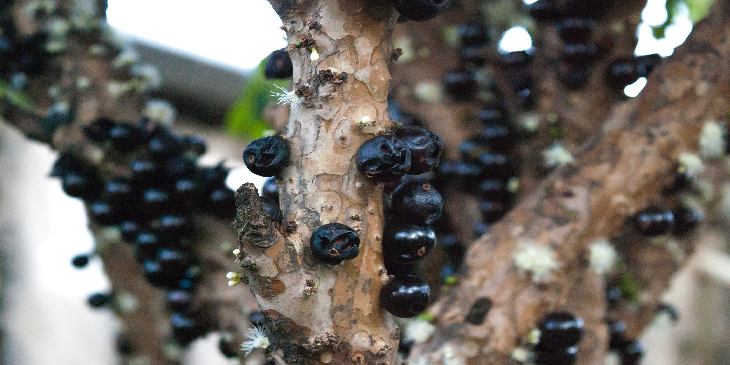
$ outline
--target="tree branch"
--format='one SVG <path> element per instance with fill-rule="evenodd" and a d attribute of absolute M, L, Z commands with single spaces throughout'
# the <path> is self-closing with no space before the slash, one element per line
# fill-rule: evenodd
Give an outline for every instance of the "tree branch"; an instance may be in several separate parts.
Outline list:
<path fill-rule="evenodd" d="M 727 113 L 728 75 L 721 71 L 729 68 L 730 44 L 728 20 L 720 18 L 701 24 L 686 45 L 679 49 L 674 59 L 652 76 L 648 87 L 640 99 L 630 104 L 625 113 L 612 115 L 617 124 L 610 124 L 588 145 L 574 167 L 563 168 L 555 173 L 486 236 L 473 245 L 467 253 L 467 274 L 461 285 L 433 307 L 439 331 L 431 341 L 414 352 L 412 359 L 429 357 L 433 364 L 442 363 L 445 349 L 464 359 L 479 356 L 486 361 L 506 358 L 524 335 L 533 327 L 544 312 L 561 306 L 582 267 L 577 258 L 591 239 L 613 235 L 621 229 L 626 218 L 657 198 L 671 175 L 678 152 L 695 150 L 700 129 L 706 120 L 724 117 Z M 525 245 L 547 247 L 553 251 L 559 268 L 544 282 L 537 284 L 513 265 L 513 256 Z M 464 315 L 477 298 L 490 298 L 494 304 L 483 325 L 473 326 L 463 323 Z M 626 124 L 627 129 L 612 129 Z M 479 351 L 465 351 L 475 348 Z"/>

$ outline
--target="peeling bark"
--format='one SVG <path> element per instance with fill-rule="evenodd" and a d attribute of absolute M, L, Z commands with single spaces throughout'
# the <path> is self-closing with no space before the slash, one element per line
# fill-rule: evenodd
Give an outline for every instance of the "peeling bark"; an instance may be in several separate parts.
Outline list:
<path fill-rule="evenodd" d="M 269 350 L 290 364 L 330 362 L 334 363 L 393 364 L 398 337 L 393 321 L 380 310 L 379 293 L 384 279 L 381 249 L 383 222 L 382 188 L 370 183 L 356 169 L 354 155 L 362 143 L 390 127 L 386 106 L 390 75 L 389 71 L 390 51 L 389 36 L 396 17 L 391 8 L 370 0 L 336 0 L 292 2 L 271 0 L 272 4 L 282 18 L 289 40 L 289 50 L 294 66 L 293 88 L 302 101 L 291 114 L 285 136 L 291 149 L 291 162 L 278 179 L 281 205 L 284 216 L 283 227 L 272 228 L 270 224 L 261 224 L 254 188 L 244 185 L 239 191 L 237 225 L 241 250 L 242 266 L 261 308 L 270 316 L 266 326 L 272 342 Z M 321 225 L 334 222 L 350 226 L 358 232 L 361 242 L 359 257 L 336 266 L 316 262 L 309 251 L 310 234 Z M 269 243 L 262 243 L 261 237 L 271 237 Z M 312 56 L 314 49 L 319 56 Z"/>

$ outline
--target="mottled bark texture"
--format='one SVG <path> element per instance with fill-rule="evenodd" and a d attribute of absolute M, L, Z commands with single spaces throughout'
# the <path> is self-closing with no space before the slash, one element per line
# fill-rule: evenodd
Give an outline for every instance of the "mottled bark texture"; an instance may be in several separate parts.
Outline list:
<path fill-rule="evenodd" d="M 466 256 L 467 273 L 459 286 L 432 308 L 438 328 L 432 341 L 414 350 L 412 360 L 429 359 L 426 363 L 440 364 L 449 359 L 475 363 L 503 363 L 509 361 L 510 354 L 545 312 L 564 307 L 569 290 L 585 268 L 579 257 L 592 239 L 616 234 L 624 228 L 627 217 L 650 203 L 661 199 L 662 188 L 671 178 L 678 154 L 685 151 L 696 152 L 699 132 L 705 121 L 725 118 L 728 112 L 729 75 L 725 72 L 730 66 L 730 34 L 727 16 L 727 4 L 720 2 L 715 10 L 716 17 L 701 24 L 688 42 L 678 50 L 675 56 L 652 76 L 643 95 L 629 106 L 591 140 L 573 166 L 562 168 L 549 178 L 486 236 L 472 245 Z M 514 253 L 526 244 L 547 247 L 554 251 L 558 267 L 547 280 L 535 284 L 528 273 L 518 270 L 513 263 Z M 464 316 L 476 299 L 483 297 L 491 298 L 493 305 L 483 325 L 475 326 L 464 323 Z"/>
<path fill-rule="evenodd" d="M 255 223 L 258 210 L 253 203 L 255 191 L 245 185 L 239 190 L 237 226 L 240 236 L 242 266 L 260 306 L 270 316 L 265 328 L 271 339 L 270 351 L 292 364 L 329 362 L 335 364 L 359 363 L 376 364 L 393 364 L 397 347 L 397 332 L 393 321 L 380 309 L 378 296 L 384 280 L 381 247 L 383 220 L 382 188 L 368 181 L 357 171 L 354 156 L 361 144 L 390 127 L 386 106 L 390 76 L 390 31 L 396 18 L 393 9 L 382 2 L 368 0 L 272 1 L 272 5 L 282 18 L 289 41 L 288 49 L 294 64 L 293 88 L 301 99 L 301 104 L 293 108 L 285 136 L 291 149 L 291 162 L 278 179 L 284 222 L 275 232 L 262 233 L 267 228 Z M 361 240 L 360 253 L 356 258 L 335 266 L 320 263 L 312 257 L 309 246 L 310 233 L 320 226 L 334 221 L 355 228 Z M 250 238 L 255 229 L 255 237 L 268 236 L 274 239 L 267 242 Z"/>
<path fill-rule="evenodd" d="M 133 122 L 140 118 L 147 95 L 143 93 L 131 92 L 122 95 L 112 92 L 111 84 L 115 82 L 125 83 L 131 79 L 130 64 L 113 66 L 121 47 L 105 24 L 97 23 L 102 15 L 98 12 L 90 15 L 89 28 L 78 29 L 75 24 L 63 38 L 66 43 L 65 50 L 51 58 L 43 74 L 31 76 L 25 92 L 32 104 L 20 107 L 3 97 L 2 102 L 4 120 L 31 138 L 46 143 L 55 150 L 72 154 L 92 165 L 103 177 L 128 173 L 127 167 L 129 162 L 126 157 L 92 143 L 84 138 L 81 127 L 102 116 L 122 121 Z M 116 228 L 102 228 L 91 224 L 96 243 L 95 249 L 101 258 L 115 294 L 115 303 L 111 306 L 121 323 L 120 332 L 133 348 L 129 359 L 153 365 L 180 363 L 184 351 L 169 344 L 170 334 L 169 315 L 162 290 L 152 287 L 145 279 L 134 255 L 131 244 L 123 243 Z M 201 265 L 200 285 L 195 294 L 195 309 L 205 321 L 208 329 L 225 333 L 232 341 L 234 347 L 242 341 L 247 327 L 247 314 L 256 306 L 251 295 L 243 295 L 226 285 L 225 274 L 236 267 L 231 260 L 236 237 L 228 222 L 204 217 L 196 217 L 194 255 Z M 22 31 L 28 34 L 47 27 L 52 20 L 69 21 L 80 14 L 74 10 L 75 1 L 58 1 L 52 18 L 47 15 L 34 18 L 25 10 L 32 1 L 15 1 L 14 16 Z M 56 102 L 67 102 L 71 110 L 75 111 L 74 118 L 70 123 L 51 128 L 43 120 L 47 110 Z"/>

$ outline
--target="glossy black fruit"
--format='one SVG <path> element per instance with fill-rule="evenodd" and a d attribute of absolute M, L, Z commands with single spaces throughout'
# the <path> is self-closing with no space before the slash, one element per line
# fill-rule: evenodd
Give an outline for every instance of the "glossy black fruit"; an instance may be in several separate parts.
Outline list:
<path fill-rule="evenodd" d="M 580 64 L 582 63 L 574 64 L 565 63 L 558 66 L 558 77 L 565 87 L 571 90 L 576 90 L 582 88 L 587 82 L 590 76 L 591 68 L 586 64 Z"/>
<path fill-rule="evenodd" d="M 167 208 L 168 208 L 171 200 L 169 192 L 165 190 L 157 188 L 149 188 L 142 192 L 141 208 L 144 209 L 144 214 L 155 214 L 161 212 Z"/>
<path fill-rule="evenodd" d="M 486 175 L 490 177 L 504 178 L 508 178 L 515 175 L 517 168 L 516 163 L 511 155 L 489 152 L 483 152 L 478 157 L 478 161 Z"/>
<path fill-rule="evenodd" d="M 235 214 L 235 193 L 231 190 L 225 187 L 219 187 L 210 192 L 208 199 L 208 212 L 219 218 L 232 218 Z"/>
<path fill-rule="evenodd" d="M 133 183 L 140 186 L 150 186 L 159 184 L 162 180 L 162 170 L 156 161 L 145 159 L 135 159 L 130 163 L 131 177 L 132 184 Z"/>
<path fill-rule="evenodd" d="M 533 50 L 523 50 L 521 51 L 516 51 L 504 53 L 500 54 L 500 61 L 502 65 L 508 68 L 514 68 L 518 69 L 524 67 L 528 65 L 532 62 L 533 56 Z"/>
<path fill-rule="evenodd" d="M 230 358 L 234 358 L 239 356 L 238 351 L 238 346 L 231 341 L 223 337 L 221 337 L 218 343 L 218 349 L 225 357 Z"/>
<path fill-rule="evenodd" d="M 461 62 L 465 65 L 473 67 L 481 67 L 485 65 L 487 60 L 487 53 L 484 47 L 476 46 L 462 46 L 459 50 L 459 55 Z"/>
<path fill-rule="evenodd" d="M 532 17 L 539 21 L 551 21 L 557 19 L 561 16 L 561 12 L 559 10 L 555 0 L 538 0 L 527 6 L 527 10 Z"/>
<path fill-rule="evenodd" d="M 482 216 L 483 221 L 487 223 L 495 223 L 505 215 L 509 211 L 509 206 L 505 202 L 494 200 L 484 199 L 479 202 L 479 209 Z"/>
<path fill-rule="evenodd" d="M 74 256 L 71 261 L 72 265 L 77 268 L 83 268 L 87 266 L 90 260 L 90 256 L 87 254 L 81 254 Z"/>
<path fill-rule="evenodd" d="M 270 177 L 276 175 L 288 164 L 290 155 L 288 142 L 283 138 L 279 136 L 271 136 L 258 139 L 250 143 L 243 152 L 243 160 L 250 171 L 258 175 Z"/>
<path fill-rule="evenodd" d="M 166 301 L 169 308 L 175 311 L 186 311 L 192 306 L 193 300 L 193 296 L 191 292 L 186 290 L 181 290 L 177 289 L 168 291 L 165 294 Z"/>
<path fill-rule="evenodd" d="M 122 204 L 126 203 L 129 204 L 133 198 L 134 189 L 131 183 L 125 179 L 117 178 L 106 181 L 104 186 L 103 195 L 104 199 L 115 204 Z"/>
<path fill-rule="evenodd" d="M 291 59 L 287 51 L 284 48 L 273 51 L 268 57 L 264 72 L 265 76 L 270 79 L 278 79 L 289 78 L 293 76 L 293 67 Z"/>
<path fill-rule="evenodd" d="M 563 47 L 561 57 L 562 60 L 569 63 L 575 64 L 591 62 L 598 54 L 599 50 L 595 43 L 566 43 Z"/>
<path fill-rule="evenodd" d="M 472 137 L 464 140 L 459 144 L 458 149 L 460 154 L 463 161 L 470 162 L 474 162 L 478 161 L 478 156 L 482 153 L 489 151 L 489 147 L 486 142 L 482 139 L 478 137 Z"/>
<path fill-rule="evenodd" d="M 489 35 L 486 28 L 482 23 L 474 21 L 460 24 L 456 26 L 456 31 L 459 38 L 462 46 L 482 46 L 486 44 L 489 40 Z"/>
<path fill-rule="evenodd" d="M 478 114 L 478 118 L 481 123 L 485 125 L 491 125 L 495 124 L 504 125 L 508 124 L 508 120 L 505 109 L 499 105 L 490 105 L 480 110 Z"/>
<path fill-rule="evenodd" d="M 183 272 L 191 265 L 192 259 L 190 253 L 181 249 L 173 248 L 162 248 L 157 250 L 154 260 L 159 263 L 163 271 L 179 271 Z"/>
<path fill-rule="evenodd" d="M 397 180 L 408 172 L 411 167 L 411 152 L 406 143 L 392 135 L 385 135 L 376 137 L 364 143 L 358 150 L 356 157 L 357 169 L 370 180 L 376 182 L 385 182 Z"/>
<path fill-rule="evenodd" d="M 80 172 L 72 172 L 65 173 L 62 178 L 61 183 L 63 191 L 68 195 L 74 197 L 86 200 L 97 197 L 99 190 L 99 183 L 95 177 L 91 174 Z"/>
<path fill-rule="evenodd" d="M 130 220 L 124 220 L 119 223 L 119 228 L 121 232 L 121 235 L 124 240 L 128 242 L 134 242 L 135 239 L 140 230 L 140 225 L 136 221 Z"/>
<path fill-rule="evenodd" d="M 139 257 L 147 257 L 155 253 L 158 249 L 164 245 L 161 237 L 156 233 L 151 231 L 145 230 L 138 230 L 137 234 L 134 239 L 134 243 L 138 258 Z"/>
<path fill-rule="evenodd" d="M 185 275 L 185 271 L 175 270 L 166 270 L 164 266 L 159 262 L 155 260 L 145 260 L 142 265 L 143 273 L 145 277 L 153 286 L 170 288 L 175 286 L 179 280 L 183 279 Z"/>
<path fill-rule="evenodd" d="M 446 73 L 443 78 L 443 84 L 445 92 L 454 99 L 458 101 L 464 101 L 472 99 L 476 94 L 478 87 L 477 79 L 473 72 L 466 70 L 454 70 Z"/>
<path fill-rule="evenodd" d="M 636 72 L 639 77 L 648 77 L 657 65 L 658 66 L 662 61 L 662 57 L 657 54 L 650 54 L 636 57 L 635 61 L 636 67 Z"/>
<path fill-rule="evenodd" d="M 576 18 L 568 17 L 570 18 L 565 18 L 557 22 L 556 25 L 559 37 L 566 43 L 586 43 L 590 40 L 592 32 L 595 26 L 595 22 L 593 20 L 586 18 Z"/>
<path fill-rule="evenodd" d="M 540 351 L 548 349 L 566 349 L 570 347 L 575 346 L 580 342 L 583 334 L 584 324 L 582 319 L 575 317 L 573 314 L 565 312 L 553 312 L 547 314 L 541 321 L 538 326 L 540 333 L 540 339 L 537 347 Z"/>
<path fill-rule="evenodd" d="M 187 314 L 180 313 L 176 312 L 171 314 L 170 320 L 173 337 L 176 341 L 183 345 L 187 345 L 203 333 L 203 329 L 200 323 L 194 318 Z"/>
<path fill-rule="evenodd" d="M 278 203 L 277 202 L 265 197 L 260 197 L 262 205 L 262 209 L 265 216 L 266 216 L 271 220 L 275 222 L 281 223 L 283 219 L 283 214 Z"/>
<path fill-rule="evenodd" d="M 556 349 L 552 349 L 544 351 L 535 351 L 535 365 L 571 365 L 576 363 L 577 355 L 578 351 L 577 347 L 573 346 L 572 347 Z"/>
<path fill-rule="evenodd" d="M 143 141 L 143 135 L 138 127 L 129 124 L 119 123 L 109 129 L 108 134 L 108 138 L 114 149 L 121 151 L 128 151 L 139 146 Z"/>
<path fill-rule="evenodd" d="M 103 225 L 113 225 L 119 222 L 123 219 L 123 216 L 119 209 L 112 205 L 108 202 L 104 201 L 97 201 L 89 204 L 87 208 L 88 209 L 88 213 L 92 221 L 98 224 Z"/>
<path fill-rule="evenodd" d="M 449 6 L 450 0 L 391 0 L 394 6 L 402 16 L 410 20 L 417 21 L 423 21 L 431 19 L 435 17 Z"/>
<path fill-rule="evenodd" d="M 477 136 L 488 146 L 492 149 L 498 151 L 504 151 L 512 149 L 515 145 L 517 140 L 516 135 L 513 129 L 509 124 L 501 123 L 486 123 Z"/>
<path fill-rule="evenodd" d="M 147 151 L 153 159 L 163 160 L 175 155 L 179 154 L 183 151 L 183 147 L 179 140 L 171 133 L 165 129 L 158 129 L 153 134 L 147 143 Z"/>
<path fill-rule="evenodd" d="M 100 308 L 106 306 L 112 302 L 112 298 L 109 294 L 101 293 L 97 293 L 90 295 L 87 299 L 87 304 L 93 308 Z"/>
<path fill-rule="evenodd" d="M 621 89 L 637 81 L 639 77 L 634 60 L 627 58 L 621 58 L 613 61 L 609 64 L 606 73 L 606 77 L 610 85 L 617 89 Z"/>
<path fill-rule="evenodd" d="M 626 326 L 624 322 L 619 320 L 611 320 L 607 322 L 609 337 L 609 350 L 614 351 L 620 351 L 625 348 L 628 342 L 625 336 Z"/>
<path fill-rule="evenodd" d="M 645 352 L 644 347 L 642 343 L 638 341 L 629 341 L 625 346 L 620 353 L 621 365 L 639 365 L 643 356 Z"/>
<path fill-rule="evenodd" d="M 117 125 L 117 123 L 111 119 L 103 117 L 95 120 L 90 123 L 82 128 L 86 138 L 93 142 L 98 143 L 106 142 L 109 138 L 109 133 L 111 129 Z"/>
<path fill-rule="evenodd" d="M 414 225 L 389 225 L 385 230 L 383 236 L 383 255 L 391 260 L 403 263 L 413 263 L 425 257 L 434 247 L 436 243 L 436 235 L 431 227 Z"/>
<path fill-rule="evenodd" d="M 704 221 L 704 212 L 698 209 L 685 206 L 681 206 L 673 210 L 673 215 L 675 219 L 675 223 L 673 227 L 673 233 L 680 235 L 685 234 L 691 231 Z"/>
<path fill-rule="evenodd" d="M 488 178 L 481 181 L 478 193 L 481 198 L 495 201 L 504 202 L 511 202 L 514 197 L 514 195 L 508 188 L 506 180 L 495 178 Z"/>
<path fill-rule="evenodd" d="M 338 223 L 331 223 L 318 227 L 312 234 L 310 240 L 310 248 L 315 259 L 327 264 L 334 265 L 338 264 L 344 260 L 352 259 L 356 257 L 359 253 L 360 240 L 356 232 L 351 228 L 345 225 Z"/>
<path fill-rule="evenodd" d="M 279 197 L 278 186 L 274 177 L 266 180 L 262 188 L 262 193 L 261 191 L 262 196 L 277 202 L 279 201 Z"/>
<path fill-rule="evenodd" d="M 406 275 L 404 276 L 397 276 L 390 281 L 381 289 L 380 298 L 381 306 L 396 317 L 405 318 L 413 317 L 425 310 L 429 302 L 431 293 L 429 285 L 421 279 L 412 275 Z"/>
<path fill-rule="evenodd" d="M 414 175 L 425 173 L 434 170 L 440 161 L 442 150 L 442 144 L 440 138 L 426 129 L 421 127 L 405 127 L 397 130 L 394 136 L 405 143 L 410 152 L 411 158 L 411 166 L 407 173 Z"/>
<path fill-rule="evenodd" d="M 154 221 L 152 226 L 160 235 L 169 240 L 176 240 L 192 232 L 192 224 L 189 218 L 176 214 L 164 214 Z"/>
<path fill-rule="evenodd" d="M 402 184 L 394 191 L 391 197 L 391 213 L 401 221 L 416 224 L 424 224 L 428 225 L 434 223 L 441 217 L 443 210 L 443 199 L 441 195 L 430 182 L 422 181 L 410 181 Z"/>
<path fill-rule="evenodd" d="M 489 230 L 491 226 L 492 225 L 488 223 L 480 220 L 474 224 L 472 228 L 473 236 L 476 239 L 480 237 L 489 232 Z"/>
<path fill-rule="evenodd" d="M 673 227 L 675 220 L 674 213 L 670 210 L 651 206 L 637 213 L 634 217 L 634 221 L 637 228 L 644 236 L 656 236 L 668 233 Z"/>

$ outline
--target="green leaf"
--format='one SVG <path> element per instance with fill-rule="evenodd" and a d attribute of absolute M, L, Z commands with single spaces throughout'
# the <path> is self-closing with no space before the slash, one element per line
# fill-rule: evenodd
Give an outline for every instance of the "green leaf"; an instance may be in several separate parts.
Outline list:
<path fill-rule="evenodd" d="M 266 105 L 276 102 L 276 98 L 270 95 L 272 92 L 277 91 L 277 86 L 285 88 L 289 85 L 289 80 L 270 80 L 265 77 L 263 72 L 266 60 L 261 62 L 256 71 L 251 73 L 238 99 L 226 116 L 226 125 L 229 133 L 246 139 L 251 140 L 263 137 L 271 128 L 268 122 L 264 120 L 263 112 Z"/>
<path fill-rule="evenodd" d="M 696 23 L 705 18 L 709 12 L 715 0 L 684 0 L 686 4 L 689 9 L 689 15 L 692 22 Z"/>
<path fill-rule="evenodd" d="M 14 107 L 24 110 L 31 110 L 33 107 L 33 103 L 22 91 L 11 88 L 8 84 L 1 80 L 0 81 L 0 99 L 2 99 Z"/>
<path fill-rule="evenodd" d="M 631 302 L 637 302 L 639 298 L 640 288 L 638 283 L 631 273 L 624 271 L 621 275 L 618 283 L 622 293 L 625 298 Z"/>

